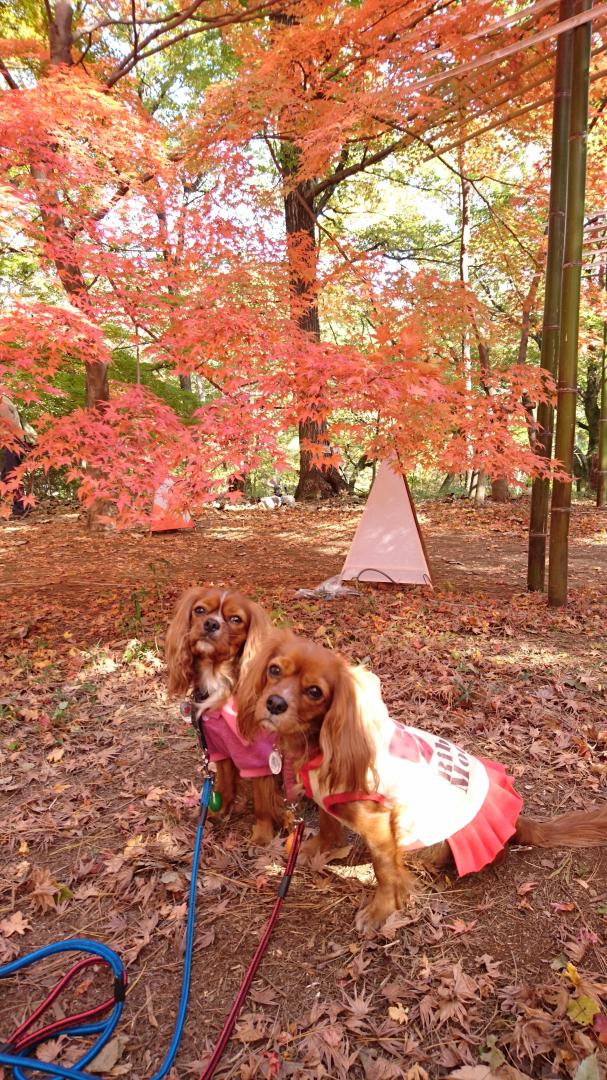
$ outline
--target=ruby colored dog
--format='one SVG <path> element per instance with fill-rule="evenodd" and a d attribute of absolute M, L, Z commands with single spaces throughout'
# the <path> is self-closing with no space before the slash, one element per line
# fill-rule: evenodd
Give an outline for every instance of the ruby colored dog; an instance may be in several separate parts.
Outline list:
<path fill-rule="evenodd" d="M 268 762 L 274 743 L 273 734 L 261 730 L 249 745 L 238 732 L 234 695 L 240 680 L 253 662 L 264 639 L 271 630 L 270 621 L 261 607 L 239 592 L 208 587 L 193 587 L 181 595 L 167 633 L 165 647 L 169 693 L 174 696 L 193 691 L 193 707 L 199 711 L 210 759 L 217 767 L 216 789 L 221 793 L 223 816 L 227 815 L 233 806 L 239 777 L 252 780 L 253 802 L 256 821 L 251 839 L 253 843 L 264 845 L 272 840 L 275 825 L 280 823 L 283 815 L 281 798 Z"/>
<path fill-rule="evenodd" d="M 289 761 L 303 789 L 320 807 L 320 832 L 306 845 L 308 852 L 329 850 L 341 844 L 343 824 L 362 835 L 368 845 L 378 885 L 372 900 L 358 913 L 357 928 L 364 931 L 379 927 L 390 914 L 407 902 L 414 880 L 402 865 L 402 852 L 422 851 L 437 865 L 452 857 L 460 874 L 478 870 L 492 862 L 510 841 L 542 847 L 587 847 L 607 842 L 607 804 L 540 822 L 521 816 L 522 801 L 501 765 L 467 753 L 448 740 L 392 721 L 383 702 L 378 678 L 362 667 L 353 667 L 341 656 L 287 631 L 276 631 L 260 648 L 240 680 L 238 690 L 238 722 L 243 736 L 254 740 L 262 731 L 272 733 L 283 756 Z"/>

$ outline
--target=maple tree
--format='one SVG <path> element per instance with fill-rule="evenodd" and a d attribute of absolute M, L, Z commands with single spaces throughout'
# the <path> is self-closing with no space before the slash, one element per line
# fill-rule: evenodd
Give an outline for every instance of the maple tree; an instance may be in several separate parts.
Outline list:
<path fill-rule="evenodd" d="M 200 2 L 162 12 L 125 7 L 76 18 L 68 0 L 59 0 L 45 22 L 19 28 L 2 46 L 5 88 L 0 109 L 5 237 L 21 229 L 25 254 L 45 274 L 45 285 L 26 288 L 0 324 L 2 379 L 19 401 L 58 393 L 56 373 L 67 366 L 84 365 L 89 409 L 40 421 L 41 437 L 26 466 L 61 465 L 78 483 L 84 504 L 114 503 L 121 524 L 142 518 L 161 479 L 175 473 L 174 498 L 195 507 L 263 460 L 282 465 L 285 432 L 300 428 L 302 453 L 301 492 L 340 486 L 338 445 L 348 436 L 370 460 L 397 450 L 405 468 L 423 459 L 451 471 L 469 467 L 499 478 L 545 468 L 521 439 L 530 417 L 524 401 L 548 399 L 552 387 L 527 366 L 487 363 L 487 341 L 480 340 L 473 376 L 453 359 L 453 338 L 484 331 L 488 309 L 434 269 L 386 266 L 383 250 L 364 251 L 356 238 L 341 236 L 319 216 L 337 205 L 343 185 L 375 165 L 415 168 L 420 146 L 434 155 L 439 144 L 482 115 L 481 101 L 491 79 L 481 73 L 476 96 L 449 89 L 449 57 L 474 58 L 475 11 L 470 8 L 404 10 L 372 0 L 339 9 L 301 3 L 291 11 L 279 2 L 213 9 Z M 228 79 L 205 89 L 202 111 L 189 92 L 187 108 L 180 108 L 170 51 L 220 27 L 229 63 L 215 73 Z M 115 384 L 110 402 L 108 375 L 116 342 L 135 359 L 138 383 L 143 369 L 178 375 L 184 387 L 194 375 L 201 404 L 187 423 L 145 386 Z M 322 321 L 345 296 L 336 337 L 329 342 Z M 508 61 L 505 72 L 529 97 L 524 66 Z M 406 89 L 425 80 L 438 84 L 408 107 Z M 539 136 L 525 118 L 515 128 L 522 146 Z M 273 161 L 279 172 L 280 188 L 269 188 L 262 166 Z M 156 98 L 149 90 L 150 67 L 163 57 Z M 485 10 L 487 28 L 502 12 L 498 2 Z M 547 44 L 541 62 L 551 63 Z"/>
<path fill-rule="evenodd" d="M 60 2 L 50 24 L 51 66 L 32 88 L 27 81 L 21 89 L 5 65 L 3 71 L 10 89 L 3 99 L 4 190 L 7 194 L 6 231 L 19 222 L 27 247 L 57 276 L 51 296 L 22 298 L 7 312 L 2 327 L 4 371 L 12 390 L 23 402 L 34 400 L 41 391 L 54 394 L 53 377 L 61 365 L 82 361 L 86 374 L 87 413 L 78 411 L 43 433 L 29 463 L 65 464 L 80 471 L 83 457 L 88 467 L 81 490 L 85 502 L 96 494 L 113 498 L 139 489 L 112 473 L 122 452 L 127 452 L 126 474 L 147 473 L 143 491 L 149 493 L 179 457 L 169 450 L 176 417 L 142 389 L 121 388 L 120 404 L 108 403 L 109 330 L 114 329 L 137 356 L 152 342 L 156 363 L 166 363 L 167 351 L 159 339 L 170 323 L 170 312 L 195 275 L 196 257 L 204 259 L 207 273 L 226 256 L 227 234 L 222 240 L 222 224 L 218 222 L 208 250 L 183 253 L 195 227 L 203 237 L 202 218 L 212 213 L 210 193 L 198 195 L 199 177 L 180 175 L 168 153 L 165 131 L 145 112 L 130 86 L 121 96 L 107 91 L 129 70 L 124 61 L 105 70 L 103 83 L 72 62 L 72 48 L 95 31 L 71 30 L 71 6 Z M 216 332 L 229 349 L 229 338 L 220 333 L 244 304 L 226 299 Z M 16 40 L 4 51 L 31 56 L 36 42 Z M 226 21 L 219 16 L 194 24 L 191 34 Z M 133 62 L 146 52 L 134 25 Z M 158 25 L 156 33 L 170 38 L 167 20 L 152 18 Z M 212 292 L 198 302 L 211 309 L 218 295 Z M 216 280 L 229 292 L 231 284 L 220 271 Z M 203 477 L 212 476 L 215 460 L 212 466 L 203 467 Z M 144 439 L 144 424 L 151 436 L 143 454 Z M 166 451 L 160 446 L 165 423 Z M 189 12 L 193 16 L 201 4 L 192 4 Z M 69 303 L 57 292 L 60 283 Z M 133 422 L 127 435 L 127 413 Z M 193 213 L 189 203 L 199 201 Z"/>
<path fill-rule="evenodd" d="M 453 113 L 459 118 L 458 136 L 467 130 L 468 114 L 475 120 L 480 113 L 476 87 L 466 94 L 460 83 L 434 95 L 416 97 L 413 111 L 404 88 L 409 84 L 413 90 L 449 79 L 449 73 L 420 80 L 427 58 L 430 71 L 435 70 L 449 42 L 458 58 L 473 54 L 472 42 L 483 33 L 470 34 L 470 7 L 437 14 L 431 6 L 404 11 L 383 5 L 364 4 L 345 12 L 325 14 L 300 8 L 295 16 L 271 19 L 266 38 L 259 34 L 241 47 L 242 63 L 238 80 L 209 98 L 215 106 L 216 134 L 205 110 L 204 145 L 241 138 L 239 128 L 264 142 L 276 167 L 284 200 L 288 258 L 296 318 L 300 326 L 317 339 L 320 335 L 319 300 L 322 294 L 321 250 L 337 246 L 334 232 L 319 220 L 345 181 L 413 145 L 426 147 L 444 163 L 446 151 L 436 150 L 433 143 L 453 134 Z M 497 84 L 509 83 L 509 91 L 496 102 L 499 107 L 509 102 L 513 91 L 524 94 L 547 82 L 547 66 L 536 80 L 525 85 L 526 70 L 551 63 L 548 49 L 527 66 L 512 64 Z M 541 247 L 533 258 L 534 272 L 522 313 L 520 355 L 525 359 L 530 317 L 542 268 Z M 525 117 L 515 128 L 523 146 L 538 139 L 537 127 L 530 127 L 527 113 L 536 106 L 533 100 L 521 110 Z M 492 395 L 483 376 L 488 354 L 484 342 L 479 342 L 480 384 L 487 397 Z M 482 103 L 488 82 L 481 75 L 478 93 Z M 274 90 L 270 102 L 261 89 L 270 82 Z M 301 487 L 309 470 L 303 456 Z M 312 36 L 318 22 L 322 22 L 322 37 Z M 459 170 L 463 185 L 471 185 L 464 171 Z M 494 163 L 500 137 L 492 152 Z M 411 55 L 420 61 L 413 69 Z"/>

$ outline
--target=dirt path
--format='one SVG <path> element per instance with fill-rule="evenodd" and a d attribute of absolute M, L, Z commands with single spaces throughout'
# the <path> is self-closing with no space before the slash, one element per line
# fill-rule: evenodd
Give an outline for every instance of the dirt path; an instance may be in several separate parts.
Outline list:
<path fill-rule="evenodd" d="M 193 580 L 229 580 L 243 584 L 311 587 L 339 571 L 361 512 L 357 507 L 338 510 L 323 506 L 316 509 L 300 509 L 272 514 L 259 511 L 209 511 L 195 531 L 153 536 L 135 533 L 90 535 L 76 513 L 68 513 L 49 518 L 40 514 L 23 522 L 0 525 L 0 586 L 2 590 L 67 585 L 83 588 L 105 586 L 120 588 L 139 587 L 172 579 L 178 584 Z M 430 557 L 436 587 L 456 586 L 467 594 L 494 592 L 500 596 L 525 591 L 527 550 L 527 505 L 511 507 L 488 506 L 483 512 L 451 504 L 421 504 L 419 515 Z M 576 508 L 570 554 L 570 585 L 574 589 L 607 584 L 607 516 L 588 507 Z M 83 565 L 94 570 L 90 580 L 82 572 Z"/>
<path fill-rule="evenodd" d="M 26 523 L 0 525 L 0 797 L 5 825 L 0 873 L 0 957 L 73 933 L 100 936 L 128 959 L 132 985 L 114 1075 L 148 1076 L 157 1066 L 170 1038 L 179 978 L 184 911 L 199 775 L 193 740 L 166 699 L 159 651 L 174 597 L 192 581 L 213 579 L 246 588 L 283 621 L 369 663 L 379 673 L 393 714 L 445 733 L 507 765 L 530 808 L 540 811 L 581 806 L 605 797 L 607 769 L 606 518 L 585 508 L 574 519 L 570 605 L 561 612 L 548 612 L 543 598 L 524 594 L 526 509 L 522 504 L 475 513 L 461 504 L 420 506 L 435 577 L 436 591 L 367 588 L 345 601 L 296 600 L 293 593 L 339 571 L 360 510 L 322 508 L 278 514 L 209 511 L 195 532 L 170 536 L 90 536 L 75 516 L 33 515 Z M 506 862 L 469 879 L 423 878 L 419 899 L 372 941 L 360 941 L 353 929 L 354 915 L 371 879 L 367 853 L 355 839 L 339 863 L 297 868 L 286 911 L 217 1077 L 437 1078 L 491 1060 L 496 1077 L 504 1060 L 534 1078 L 573 1077 L 579 1063 L 597 1050 L 605 1065 L 601 1022 L 592 1027 L 592 1008 L 607 1013 L 607 852 L 513 851 Z M 283 851 L 279 840 L 270 852 L 249 851 L 250 813 L 246 811 L 221 828 L 211 827 L 204 851 L 191 1015 L 175 1075 L 197 1076 L 273 902 Z M 0 1003 L 0 1036 L 5 1034 L 41 992 L 32 976 L 23 976 Z M 77 1002 L 87 1002 L 96 989 L 82 984 Z"/>

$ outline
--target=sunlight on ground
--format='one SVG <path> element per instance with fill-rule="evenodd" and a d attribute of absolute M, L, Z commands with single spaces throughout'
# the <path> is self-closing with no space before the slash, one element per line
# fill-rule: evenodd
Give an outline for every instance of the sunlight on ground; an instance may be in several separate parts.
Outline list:
<path fill-rule="evenodd" d="M 583 537 L 577 538 L 576 543 L 585 547 L 593 547 L 606 544 L 607 543 L 607 527 L 587 537 Z"/>
<path fill-rule="evenodd" d="M 366 885 L 371 884 L 375 882 L 375 876 L 372 863 L 370 862 L 353 865 L 330 865 L 326 868 L 328 872 L 341 879 L 346 880 L 355 879 Z"/>
<path fill-rule="evenodd" d="M 505 652 L 493 652 L 491 659 L 492 666 L 503 667 L 514 665 L 523 669 L 539 669 L 551 667 L 555 669 L 553 674 L 559 672 L 559 667 L 570 666 L 572 661 L 570 648 L 565 646 L 559 650 L 553 644 L 549 647 L 543 644 L 538 646 L 523 644 L 517 645 L 513 643 L 512 647 Z M 588 660 L 591 664 L 591 657 L 601 655 L 600 650 L 588 650 Z M 580 662 L 575 660 L 576 666 Z"/>
<path fill-rule="evenodd" d="M 343 880 L 350 880 L 354 879 L 366 885 L 375 883 L 375 875 L 371 861 L 354 865 L 343 865 L 327 864 L 323 866 L 322 872 L 332 875 Z M 284 865 L 276 861 L 272 861 L 265 866 L 264 871 L 269 877 L 282 876 L 284 869 Z M 303 861 L 303 865 L 314 872 L 314 866 L 307 861 Z"/>

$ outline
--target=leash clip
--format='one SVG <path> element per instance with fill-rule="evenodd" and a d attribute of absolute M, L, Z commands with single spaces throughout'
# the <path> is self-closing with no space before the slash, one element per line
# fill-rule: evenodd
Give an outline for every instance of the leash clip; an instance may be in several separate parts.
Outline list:
<path fill-rule="evenodd" d="M 296 827 L 304 822 L 304 818 L 299 805 L 293 801 L 285 801 L 285 828 L 291 833 Z"/>

